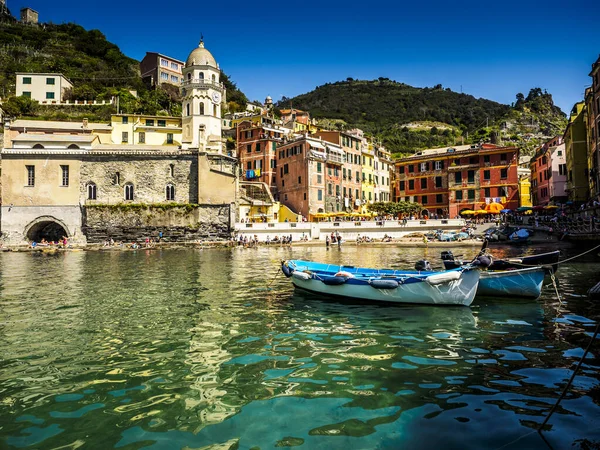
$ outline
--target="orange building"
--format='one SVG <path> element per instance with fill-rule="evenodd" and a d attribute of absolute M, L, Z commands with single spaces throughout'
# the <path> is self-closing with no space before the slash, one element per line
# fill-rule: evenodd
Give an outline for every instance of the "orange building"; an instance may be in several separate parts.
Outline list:
<path fill-rule="evenodd" d="M 477 210 L 492 202 L 502 203 L 506 209 L 516 209 L 519 205 L 518 182 L 518 147 L 501 147 L 491 144 L 484 144 L 480 146 L 461 146 L 450 148 L 424 150 L 411 157 L 400 159 L 395 163 L 396 171 L 396 200 L 412 201 L 421 203 L 431 216 L 456 217 L 464 210 Z"/>

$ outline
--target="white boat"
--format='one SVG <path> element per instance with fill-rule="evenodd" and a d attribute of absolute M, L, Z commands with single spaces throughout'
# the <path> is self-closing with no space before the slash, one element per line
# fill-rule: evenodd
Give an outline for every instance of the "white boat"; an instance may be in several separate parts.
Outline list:
<path fill-rule="evenodd" d="M 537 298 L 540 296 L 545 274 L 544 268 L 540 267 L 532 267 L 523 269 L 499 271 L 482 271 L 477 290 L 477 296 L 502 297 Z"/>
<path fill-rule="evenodd" d="M 440 305 L 457 305 L 470 306 L 476 294 L 480 273 L 477 268 L 466 266 L 443 272 L 421 271 L 404 271 L 388 269 L 359 268 L 351 266 L 340 266 L 300 260 L 282 261 L 282 269 L 285 275 L 289 277 L 296 288 L 305 291 L 329 297 L 390 303 Z"/>

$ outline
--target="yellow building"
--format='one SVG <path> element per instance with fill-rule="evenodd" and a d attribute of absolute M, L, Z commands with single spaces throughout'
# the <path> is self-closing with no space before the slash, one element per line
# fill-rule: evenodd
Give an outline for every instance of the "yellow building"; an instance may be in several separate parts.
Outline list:
<path fill-rule="evenodd" d="M 531 184 L 529 176 L 521 176 L 519 179 L 519 191 L 520 199 L 519 206 L 532 207 L 531 196 Z"/>
<path fill-rule="evenodd" d="M 146 145 L 157 146 L 169 145 L 180 146 L 182 139 L 182 121 L 181 117 L 162 116 L 152 116 L 128 114 L 117 114 L 111 116 L 112 136 L 112 144 Z"/>
<path fill-rule="evenodd" d="M 362 183 L 361 188 L 362 194 L 361 203 L 363 212 L 367 211 L 366 205 L 374 202 L 375 194 L 375 179 L 374 158 L 375 156 L 374 147 L 372 143 L 363 144 L 361 149 L 362 163 L 362 180 L 361 178 Z"/>
<path fill-rule="evenodd" d="M 585 102 L 578 102 L 572 109 L 564 136 L 567 170 L 567 185 L 566 189 L 569 201 L 582 202 L 588 200 L 589 183 L 587 145 L 587 136 L 585 118 Z"/>

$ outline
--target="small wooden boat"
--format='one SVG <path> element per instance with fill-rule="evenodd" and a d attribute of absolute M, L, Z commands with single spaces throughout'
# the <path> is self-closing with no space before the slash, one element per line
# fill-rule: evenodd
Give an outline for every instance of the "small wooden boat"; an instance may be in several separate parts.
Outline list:
<path fill-rule="evenodd" d="M 541 291 L 545 274 L 545 270 L 541 267 L 532 267 L 522 269 L 499 271 L 482 271 L 480 277 L 476 295 L 490 297 L 507 297 L 530 298 L 536 299 L 541 295 Z"/>
<path fill-rule="evenodd" d="M 333 265 L 301 260 L 282 261 L 282 270 L 297 289 L 329 297 L 404 304 L 459 305 L 470 306 L 476 294 L 480 273 L 475 266 L 465 266 L 444 272 L 422 271 L 406 271 L 387 269 L 378 269 Z"/>
<path fill-rule="evenodd" d="M 550 252 L 507 259 L 494 259 L 488 269 L 491 270 L 504 270 L 530 268 L 537 266 L 544 266 L 549 271 L 551 266 L 553 273 L 558 270 L 558 264 L 560 256 L 560 250 Z M 468 263 L 456 259 L 451 251 L 444 251 L 441 255 L 445 270 L 450 270 Z"/>

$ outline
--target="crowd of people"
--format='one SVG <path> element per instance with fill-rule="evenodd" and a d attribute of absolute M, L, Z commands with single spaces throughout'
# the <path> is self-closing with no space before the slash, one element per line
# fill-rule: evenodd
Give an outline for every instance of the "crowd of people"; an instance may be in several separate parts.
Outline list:
<path fill-rule="evenodd" d="M 55 240 L 49 241 L 44 238 L 41 239 L 40 242 L 32 241 L 30 245 L 31 248 L 45 248 L 49 247 L 60 248 L 66 248 L 70 247 L 67 236 L 63 236 L 60 240 Z"/>

